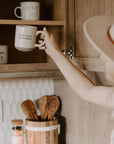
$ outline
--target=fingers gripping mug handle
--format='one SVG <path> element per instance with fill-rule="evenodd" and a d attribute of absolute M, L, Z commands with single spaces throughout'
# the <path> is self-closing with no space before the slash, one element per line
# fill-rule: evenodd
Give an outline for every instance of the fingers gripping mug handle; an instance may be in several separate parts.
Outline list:
<path fill-rule="evenodd" d="M 16 17 L 21 19 L 22 17 L 23 16 L 18 16 L 17 13 L 17 9 L 20 9 L 21 11 L 21 7 L 17 7 L 14 9 L 14 13 Z"/>
<path fill-rule="evenodd" d="M 45 39 L 44 42 L 43 42 L 40 44 L 35 44 L 35 47 L 39 47 L 44 45 L 45 43 Z M 37 37 L 39 34 L 44 34 L 43 31 L 37 31 L 36 34 Z"/>

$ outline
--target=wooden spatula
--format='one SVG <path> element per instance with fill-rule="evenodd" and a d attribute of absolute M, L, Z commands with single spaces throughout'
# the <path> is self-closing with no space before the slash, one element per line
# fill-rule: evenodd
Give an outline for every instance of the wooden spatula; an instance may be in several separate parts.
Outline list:
<path fill-rule="evenodd" d="M 51 96 L 48 100 L 47 106 L 48 112 L 48 120 L 52 120 L 53 118 L 53 117 L 57 111 L 59 107 L 60 103 L 60 102 L 57 96 Z"/>
<path fill-rule="evenodd" d="M 47 116 L 48 116 L 47 105 L 48 100 L 50 96 L 46 96 L 48 95 L 41 97 L 38 101 L 38 105 L 41 115 L 41 120 L 46 120 Z"/>
<path fill-rule="evenodd" d="M 28 100 L 23 101 L 21 104 L 21 108 L 24 113 L 27 117 L 28 119 L 37 120 L 38 120 L 38 116 L 37 113 L 36 108 L 32 100 L 26 99 Z"/>

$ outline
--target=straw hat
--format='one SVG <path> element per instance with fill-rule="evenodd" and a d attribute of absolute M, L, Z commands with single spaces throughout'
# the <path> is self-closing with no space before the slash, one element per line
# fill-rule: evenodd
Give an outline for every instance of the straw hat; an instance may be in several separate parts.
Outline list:
<path fill-rule="evenodd" d="M 114 62 L 114 17 L 102 16 L 94 16 L 96 17 L 89 18 L 84 24 L 84 30 L 85 36 L 86 36 L 88 40 L 99 53 L 104 56 L 109 60 L 112 62 Z"/>

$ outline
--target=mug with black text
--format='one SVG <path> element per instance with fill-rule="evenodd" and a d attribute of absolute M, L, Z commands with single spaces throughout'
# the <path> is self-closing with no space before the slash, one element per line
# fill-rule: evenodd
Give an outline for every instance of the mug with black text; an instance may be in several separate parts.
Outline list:
<path fill-rule="evenodd" d="M 44 45 L 45 43 L 45 41 L 44 41 L 40 44 L 36 43 L 36 39 L 38 35 L 43 34 L 43 31 L 40 30 L 39 32 L 37 29 L 38 28 L 34 26 L 24 25 L 16 25 L 15 38 L 15 44 L 14 44 L 16 49 L 18 49 L 18 50 L 26 52 L 34 50 L 35 47 L 39 47 Z"/>

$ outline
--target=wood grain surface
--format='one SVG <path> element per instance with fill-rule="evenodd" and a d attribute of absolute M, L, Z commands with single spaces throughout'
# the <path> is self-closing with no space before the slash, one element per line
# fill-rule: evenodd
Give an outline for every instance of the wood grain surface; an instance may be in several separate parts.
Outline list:
<path fill-rule="evenodd" d="M 46 131 L 41 132 L 39 131 L 36 132 L 31 130 L 30 132 L 30 130 L 26 130 L 26 140 L 27 144 L 37 144 L 35 143 L 42 144 L 58 144 L 58 131 L 56 128 L 55 130 L 49 131 L 46 132 Z M 40 122 L 42 121 L 38 122 L 38 121 L 36 122 L 28 120 L 26 120 L 26 126 L 33 127 L 40 127 L 53 126 L 58 124 L 58 120 L 56 118 L 55 120 L 49 121 L 45 122 L 47 121 Z"/>

